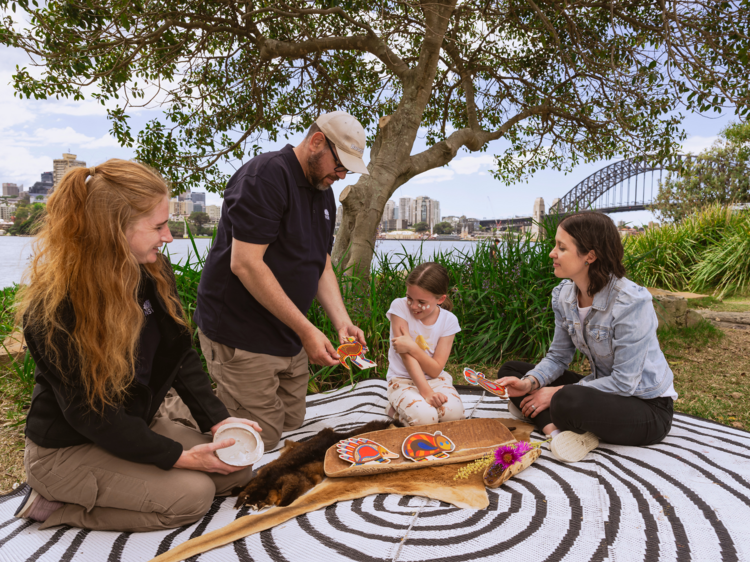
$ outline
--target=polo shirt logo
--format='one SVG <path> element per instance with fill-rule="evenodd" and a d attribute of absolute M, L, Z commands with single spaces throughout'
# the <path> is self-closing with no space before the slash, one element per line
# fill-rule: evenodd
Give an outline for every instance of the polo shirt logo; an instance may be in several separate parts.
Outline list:
<path fill-rule="evenodd" d="M 330 220 L 330 215 L 328 209 L 324 209 L 324 215 L 326 220 Z"/>
<path fill-rule="evenodd" d="M 143 304 L 143 307 L 144 315 L 148 316 L 154 312 L 153 308 L 150 302 L 150 300 L 146 300 Z"/>

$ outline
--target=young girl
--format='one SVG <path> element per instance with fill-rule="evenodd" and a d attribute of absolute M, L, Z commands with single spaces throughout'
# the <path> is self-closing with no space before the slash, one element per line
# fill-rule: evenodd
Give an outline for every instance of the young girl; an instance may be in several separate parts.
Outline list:
<path fill-rule="evenodd" d="M 388 414 L 411 426 L 464 419 L 464 411 L 461 399 L 452 384 L 452 377 L 443 370 L 450 353 L 455 334 L 461 331 L 457 319 L 450 311 L 453 306 L 447 296 L 449 281 L 447 272 L 443 266 L 432 261 L 417 266 L 407 278 L 406 297 L 395 299 L 387 313 L 391 326 L 391 347 L 389 353 L 389 369 L 387 374 L 389 406 Z"/>

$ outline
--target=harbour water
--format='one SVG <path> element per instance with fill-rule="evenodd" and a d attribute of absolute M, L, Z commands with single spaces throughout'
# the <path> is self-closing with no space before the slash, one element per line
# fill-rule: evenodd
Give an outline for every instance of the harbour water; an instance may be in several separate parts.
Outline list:
<path fill-rule="evenodd" d="M 29 237 L 0 236 L 0 288 L 6 287 L 19 282 L 32 254 L 32 243 L 34 239 Z M 422 260 L 428 260 L 437 252 L 443 252 L 454 250 L 466 254 L 472 253 L 477 243 L 469 241 L 457 241 L 447 240 L 439 241 L 397 240 L 376 240 L 376 254 L 389 254 L 398 259 L 398 254 L 419 254 L 421 246 Z M 189 254 L 194 260 L 195 252 L 189 239 L 176 239 L 168 245 L 168 252 L 173 262 L 184 261 Z M 196 239 L 195 242 L 200 255 L 205 255 L 210 245 L 210 239 Z"/>

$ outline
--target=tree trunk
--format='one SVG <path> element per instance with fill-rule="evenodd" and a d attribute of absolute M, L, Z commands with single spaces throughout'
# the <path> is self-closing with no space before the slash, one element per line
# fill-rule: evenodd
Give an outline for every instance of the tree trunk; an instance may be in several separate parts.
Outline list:
<path fill-rule="evenodd" d="M 356 184 L 346 187 L 341 194 L 339 199 L 343 207 L 343 217 L 335 242 L 332 255 L 333 262 L 347 269 L 355 276 L 363 276 L 368 274 L 373 256 L 378 226 L 383 214 L 386 203 L 398 187 L 403 184 L 405 175 L 410 165 L 410 154 L 418 128 L 419 119 L 410 119 L 405 116 L 400 116 L 397 111 L 378 133 L 370 154 L 369 176 L 362 176 Z"/>
<path fill-rule="evenodd" d="M 369 176 L 362 176 L 357 183 L 344 189 L 340 197 L 343 208 L 343 217 L 333 251 L 332 260 L 362 279 L 369 273 L 378 227 L 387 201 L 399 186 L 406 182 L 413 175 L 411 153 L 433 86 L 441 49 L 456 0 L 439 0 L 423 5 L 428 31 L 425 36 L 419 63 L 403 80 L 403 94 L 395 113 L 388 118 L 381 118 L 377 135 L 370 154 Z"/>

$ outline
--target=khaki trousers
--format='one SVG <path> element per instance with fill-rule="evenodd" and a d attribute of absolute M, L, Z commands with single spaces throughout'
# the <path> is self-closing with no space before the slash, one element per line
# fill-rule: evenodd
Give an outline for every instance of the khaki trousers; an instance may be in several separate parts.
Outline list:
<path fill-rule="evenodd" d="M 65 503 L 41 525 L 42 529 L 64 524 L 85 529 L 131 532 L 170 529 L 195 522 L 209 510 L 215 496 L 228 495 L 234 487 L 247 485 L 251 477 L 252 466 L 226 476 L 183 469 L 163 470 L 153 465 L 130 462 L 115 456 L 95 445 L 90 444 L 59 448 L 42 448 L 27 438 L 24 461 L 29 485 L 48 500 Z M 163 417 L 152 422 L 151 429 L 182 444 L 186 450 L 196 445 L 211 442 L 213 438 Z"/>
<path fill-rule="evenodd" d="M 218 397 L 226 406 L 231 416 L 256 421 L 262 428 L 261 436 L 266 450 L 271 450 L 278 444 L 282 432 L 299 428 L 303 423 L 306 411 L 306 396 L 309 378 L 308 359 L 304 349 L 294 357 L 281 357 L 250 352 L 230 347 L 213 341 L 199 330 L 199 339 L 210 375 L 217 386 L 216 391 Z"/>

